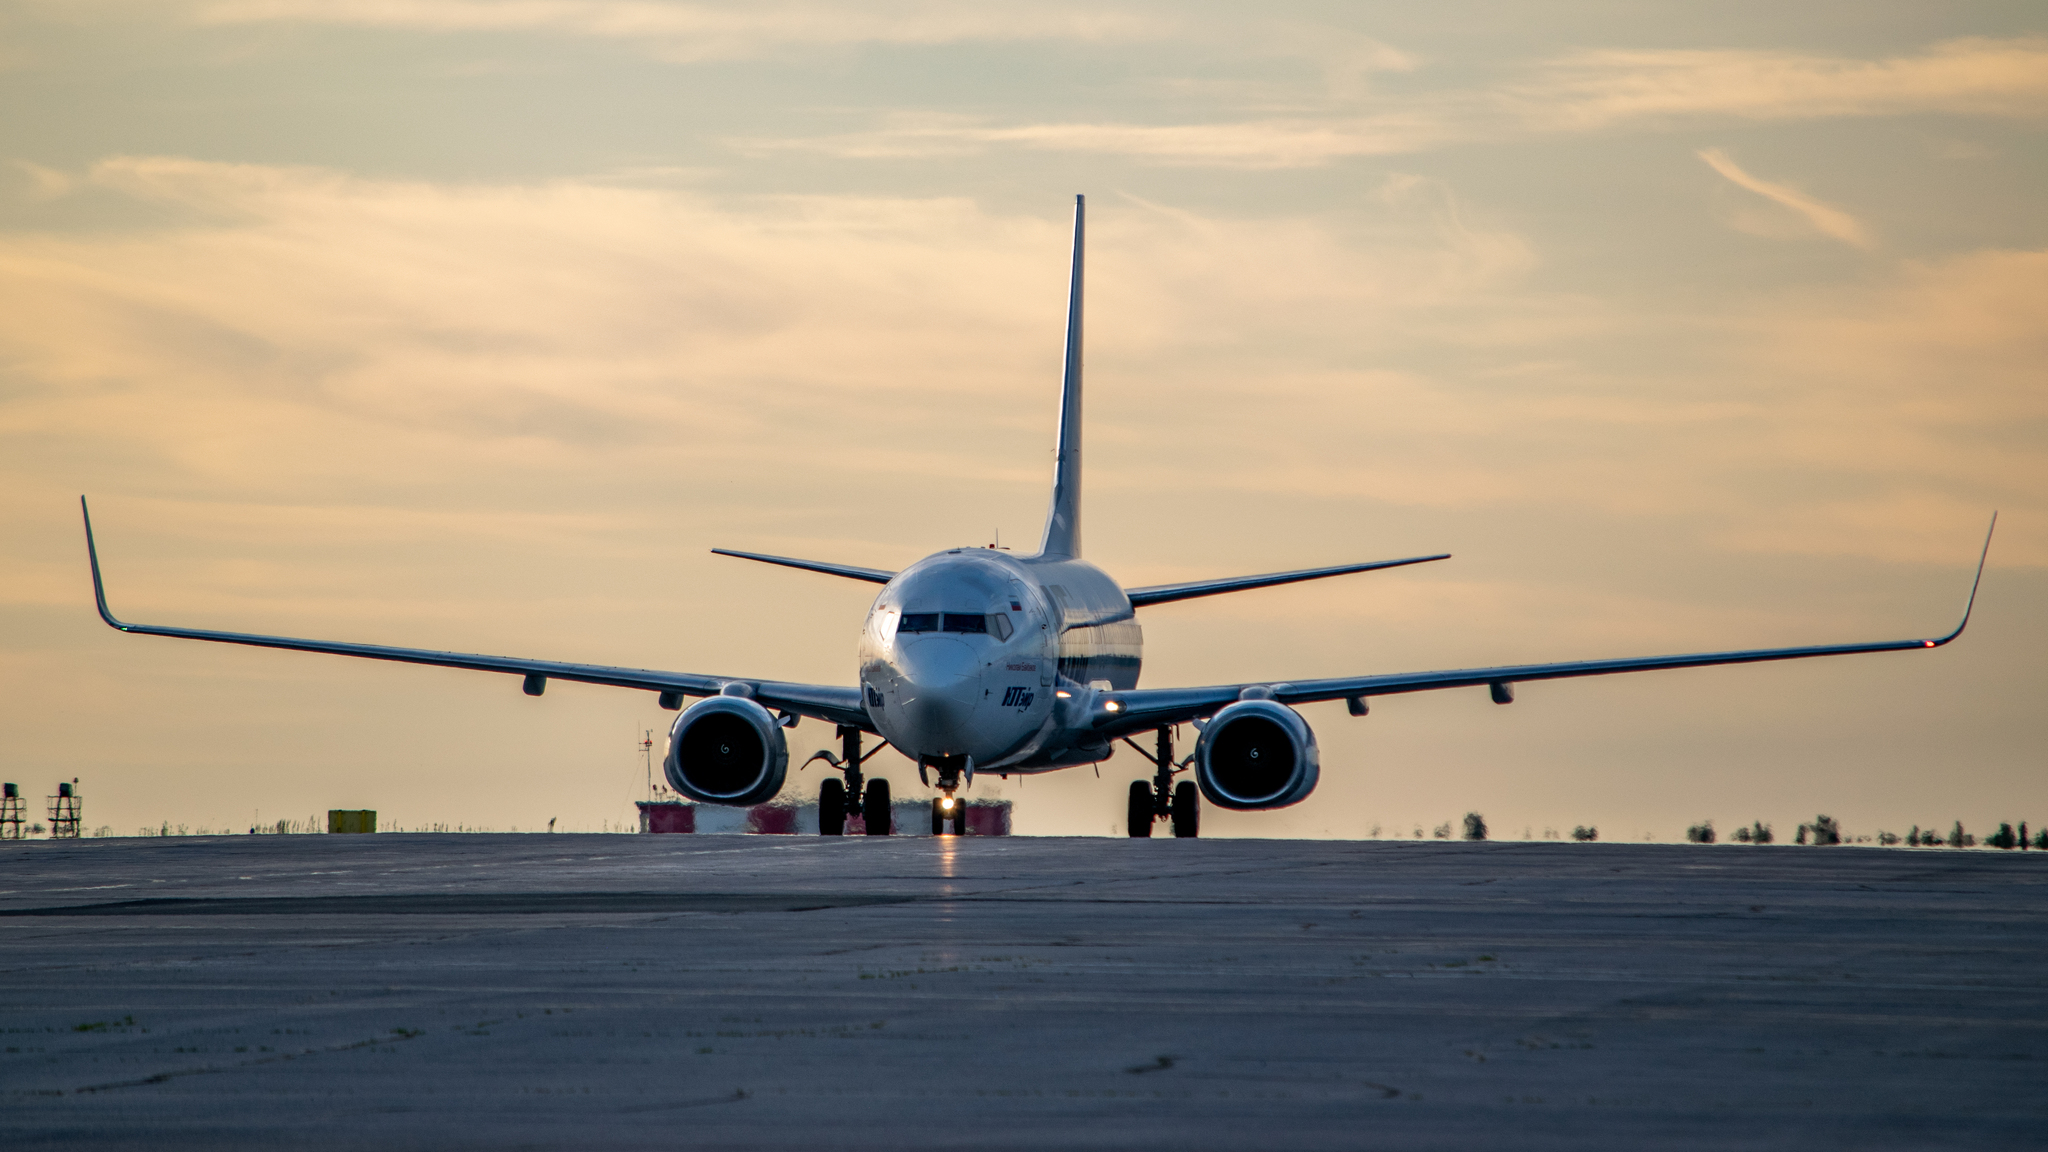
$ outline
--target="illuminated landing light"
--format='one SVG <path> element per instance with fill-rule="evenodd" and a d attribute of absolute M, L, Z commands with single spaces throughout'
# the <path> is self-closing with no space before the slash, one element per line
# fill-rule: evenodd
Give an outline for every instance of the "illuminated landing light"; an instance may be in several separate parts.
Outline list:
<path fill-rule="evenodd" d="M 1936 641 L 1928 640 L 1923 642 L 1925 647 L 1931 648 L 1936 646 Z"/>
<path fill-rule="evenodd" d="M 1055 696 L 1060 699 L 1067 699 L 1071 698 L 1071 693 L 1065 690 L 1056 690 Z"/>
<path fill-rule="evenodd" d="M 1112 713 L 1120 712 L 1123 707 L 1122 702 L 1117 700 L 1110 700 L 1104 703 L 1105 710 Z"/>
<path fill-rule="evenodd" d="M 952 797 L 946 797 L 941 799 L 941 808 L 945 810 L 953 809 L 955 801 Z"/>

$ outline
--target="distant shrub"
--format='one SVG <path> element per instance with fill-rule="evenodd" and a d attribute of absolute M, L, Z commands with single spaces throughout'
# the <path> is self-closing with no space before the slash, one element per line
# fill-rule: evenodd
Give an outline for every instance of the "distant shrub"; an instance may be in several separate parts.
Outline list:
<path fill-rule="evenodd" d="M 1975 836 L 1966 832 L 1960 821 L 1956 821 L 1947 839 L 1948 846 L 1954 848 L 1975 846 Z"/>
<path fill-rule="evenodd" d="M 1711 819 L 1687 828 L 1686 834 L 1688 841 L 1697 844 L 1712 844 L 1716 842 L 1716 833 Z"/>
<path fill-rule="evenodd" d="M 1887 846 L 1896 846 L 1900 841 L 1900 837 L 1896 834 L 1881 830 L 1877 835 L 1877 841 L 1880 845 Z"/>
<path fill-rule="evenodd" d="M 2035 836 L 2032 842 L 2034 848 L 2044 850 L 2048 850 L 2048 828 L 2044 828 L 2036 832 Z"/>
<path fill-rule="evenodd" d="M 1598 833 L 1597 828 L 1592 826 L 1581 825 L 1575 826 L 1570 835 L 1575 841 L 1586 842 L 1597 840 Z"/>
<path fill-rule="evenodd" d="M 1451 825 L 1447 822 L 1436 827 L 1432 833 L 1433 837 L 1437 839 L 1449 839 L 1451 832 Z"/>
<path fill-rule="evenodd" d="M 1464 826 L 1463 839 L 1470 841 L 1485 841 L 1488 836 L 1488 829 L 1481 815 L 1475 812 L 1468 812 L 1464 817 L 1463 822 Z"/>
<path fill-rule="evenodd" d="M 2011 824 L 2001 822 L 1998 831 L 1988 838 L 1986 842 L 1988 846 L 2004 850 L 2010 850 L 2016 847 L 2019 842 Z"/>
<path fill-rule="evenodd" d="M 1817 846 L 1838 845 L 1842 842 L 1839 826 L 1832 817 L 1820 815 L 1810 824 L 1800 824 L 1795 843 L 1800 844 L 1807 844 L 1811 835 L 1811 843 Z"/>

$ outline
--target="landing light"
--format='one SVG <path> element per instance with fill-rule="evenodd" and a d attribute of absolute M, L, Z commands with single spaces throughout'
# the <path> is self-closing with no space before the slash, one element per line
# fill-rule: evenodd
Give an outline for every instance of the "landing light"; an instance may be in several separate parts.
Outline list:
<path fill-rule="evenodd" d="M 951 797 L 946 797 L 941 800 L 941 809 L 950 810 L 954 805 L 954 799 Z"/>
<path fill-rule="evenodd" d="M 1105 710 L 1109 712 L 1114 713 L 1121 711 L 1123 706 L 1120 700 L 1110 700 L 1104 703 Z"/>
<path fill-rule="evenodd" d="M 1923 642 L 1924 646 L 1931 648 L 1936 646 L 1936 642 L 1931 640 Z"/>
<path fill-rule="evenodd" d="M 1067 699 L 1071 698 L 1071 693 L 1065 690 L 1056 690 L 1055 694 L 1058 699 Z"/>

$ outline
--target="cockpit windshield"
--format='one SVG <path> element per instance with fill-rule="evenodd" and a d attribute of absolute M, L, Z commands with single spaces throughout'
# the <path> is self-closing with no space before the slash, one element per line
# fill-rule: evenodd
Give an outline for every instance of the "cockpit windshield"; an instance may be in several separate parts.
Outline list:
<path fill-rule="evenodd" d="M 1007 640 L 1012 630 L 1008 617 L 1002 614 L 962 613 L 906 613 L 902 614 L 896 632 L 904 633 L 944 632 L 970 634 L 996 634 L 998 639 Z"/>

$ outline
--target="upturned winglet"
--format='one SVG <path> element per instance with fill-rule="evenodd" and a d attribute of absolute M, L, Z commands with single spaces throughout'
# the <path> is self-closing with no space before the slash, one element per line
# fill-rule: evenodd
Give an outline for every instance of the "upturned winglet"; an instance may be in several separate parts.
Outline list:
<path fill-rule="evenodd" d="M 130 626 L 113 616 L 108 607 L 94 539 L 86 497 L 81 495 L 80 502 L 88 548 L 88 554 L 98 613 L 109 626 L 125 632 L 130 630 Z"/>
<path fill-rule="evenodd" d="M 1931 648 L 1944 645 L 1958 638 L 1967 626 L 1974 606 L 1974 600 L 1980 585 L 1992 537 L 1995 532 L 1997 514 L 1995 510 L 1991 518 L 1970 593 L 1962 619 L 1953 631 L 1937 639 L 1926 641 L 1926 646 Z"/>

